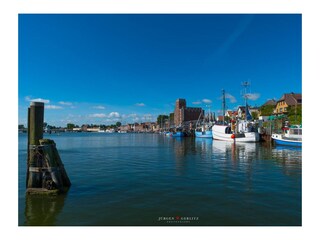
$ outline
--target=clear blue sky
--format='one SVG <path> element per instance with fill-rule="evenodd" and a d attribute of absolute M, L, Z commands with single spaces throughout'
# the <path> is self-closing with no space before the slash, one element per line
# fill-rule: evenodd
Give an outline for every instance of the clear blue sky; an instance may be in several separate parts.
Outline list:
<path fill-rule="evenodd" d="M 175 100 L 179 98 L 186 98 L 188 106 L 194 107 L 211 105 L 211 109 L 218 114 L 221 109 L 221 90 L 225 89 L 228 98 L 227 105 L 230 110 L 244 104 L 241 94 L 241 82 L 251 81 L 249 105 L 258 106 L 272 98 L 279 99 L 284 92 L 302 92 L 301 47 L 301 14 L 271 14 L 267 15 L 227 14 L 137 15 L 106 14 L 78 15 L 44 14 L 21 14 L 19 18 L 19 124 L 27 124 L 27 108 L 32 100 L 36 99 L 46 101 L 45 120 L 49 125 L 64 126 L 69 122 L 80 124 L 88 123 L 109 124 L 119 121 L 125 123 L 155 120 L 158 114 L 168 114 L 173 111 Z"/>

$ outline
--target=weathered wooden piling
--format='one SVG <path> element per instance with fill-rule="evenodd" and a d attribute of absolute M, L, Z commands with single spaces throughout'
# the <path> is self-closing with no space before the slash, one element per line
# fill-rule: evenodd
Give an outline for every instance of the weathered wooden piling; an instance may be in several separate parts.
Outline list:
<path fill-rule="evenodd" d="M 32 194 L 55 194 L 64 192 L 69 188 L 71 184 L 63 165 L 55 144 L 53 140 L 47 139 L 43 139 L 43 131 L 44 109 L 44 103 L 40 102 L 31 102 L 28 112 L 28 148 L 27 171 L 27 179 L 26 183 L 27 187 L 27 193 Z"/>
<path fill-rule="evenodd" d="M 29 117 L 28 121 L 29 121 L 28 127 L 30 128 L 28 137 L 29 139 L 29 144 L 34 145 L 40 145 L 39 140 L 43 138 L 43 132 L 44 112 L 44 103 L 42 102 L 31 102 L 30 104 Z"/>

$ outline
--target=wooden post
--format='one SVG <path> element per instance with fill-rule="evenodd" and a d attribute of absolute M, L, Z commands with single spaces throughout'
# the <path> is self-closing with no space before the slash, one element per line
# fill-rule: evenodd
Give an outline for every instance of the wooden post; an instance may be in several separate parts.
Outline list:
<path fill-rule="evenodd" d="M 71 184 L 57 150 L 54 141 L 49 139 L 43 139 L 43 131 L 44 109 L 44 103 L 40 102 L 31 102 L 28 112 L 28 148 L 27 171 L 27 180 L 26 185 L 28 194 L 55 194 L 67 191 Z"/>
<path fill-rule="evenodd" d="M 39 140 L 43 138 L 43 130 L 44 108 L 44 102 L 31 102 L 28 111 L 28 149 L 27 172 L 27 182 L 26 186 L 29 188 L 39 187 L 41 180 L 41 171 L 38 170 L 38 167 L 41 167 L 42 165 L 41 161 L 39 161 L 38 152 L 34 149 L 40 144 Z M 30 169 L 37 169 L 37 171 L 30 172 Z"/>
<path fill-rule="evenodd" d="M 30 154 L 30 146 L 29 148 L 30 142 L 30 138 L 29 140 L 30 132 L 30 108 L 28 108 L 28 116 L 27 120 L 28 118 L 27 127 L 27 167 L 26 184 L 26 188 L 28 188 L 29 171 L 28 168 L 29 170 Z"/>
<path fill-rule="evenodd" d="M 28 127 L 30 128 L 29 133 L 28 139 L 30 145 L 40 145 L 39 140 L 43 138 L 43 132 L 44 112 L 44 103 L 42 102 L 31 102 L 30 106 L 30 110 Z"/>

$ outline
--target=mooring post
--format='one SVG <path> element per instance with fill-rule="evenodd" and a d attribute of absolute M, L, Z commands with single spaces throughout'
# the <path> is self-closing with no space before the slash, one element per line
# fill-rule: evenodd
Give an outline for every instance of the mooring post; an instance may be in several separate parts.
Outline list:
<path fill-rule="evenodd" d="M 29 134 L 29 144 L 32 145 L 38 145 L 40 144 L 39 140 L 43 138 L 43 132 L 44 112 L 44 103 L 42 102 L 31 102 L 29 110 L 29 119 L 28 127 L 30 127 Z"/>
<path fill-rule="evenodd" d="M 39 159 L 36 155 L 37 151 L 35 150 L 40 144 L 39 140 L 43 138 L 43 131 L 44 109 L 44 102 L 31 102 L 28 111 L 28 148 L 27 171 L 27 180 L 26 184 L 27 188 L 36 188 L 41 186 L 41 173 L 38 168 L 42 166 L 41 160 L 40 162 Z"/>
<path fill-rule="evenodd" d="M 49 139 L 43 139 L 44 107 L 44 102 L 31 102 L 28 112 L 28 148 L 27 171 L 27 180 L 26 182 L 27 192 L 31 194 L 46 193 L 54 194 L 60 192 L 65 192 L 71 184 L 57 150 L 54 141 Z"/>

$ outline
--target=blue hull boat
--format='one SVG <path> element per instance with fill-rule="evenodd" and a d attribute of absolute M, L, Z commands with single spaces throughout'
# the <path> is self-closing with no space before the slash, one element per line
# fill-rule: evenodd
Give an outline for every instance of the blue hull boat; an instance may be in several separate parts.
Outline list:
<path fill-rule="evenodd" d="M 272 134 L 271 138 L 274 140 L 275 144 L 293 146 L 298 147 L 302 147 L 302 128 L 300 127 L 291 127 L 287 129 L 284 134 Z"/>
<path fill-rule="evenodd" d="M 212 132 L 211 130 L 208 130 L 204 131 L 195 131 L 195 136 L 198 138 L 211 138 L 213 137 Z"/>
<path fill-rule="evenodd" d="M 175 137 L 184 137 L 184 133 L 179 131 L 172 133 L 172 135 L 170 136 Z"/>
<path fill-rule="evenodd" d="M 286 139 L 275 139 L 273 138 L 276 144 L 281 145 L 293 146 L 298 147 L 302 147 L 302 141 L 284 140 Z"/>

